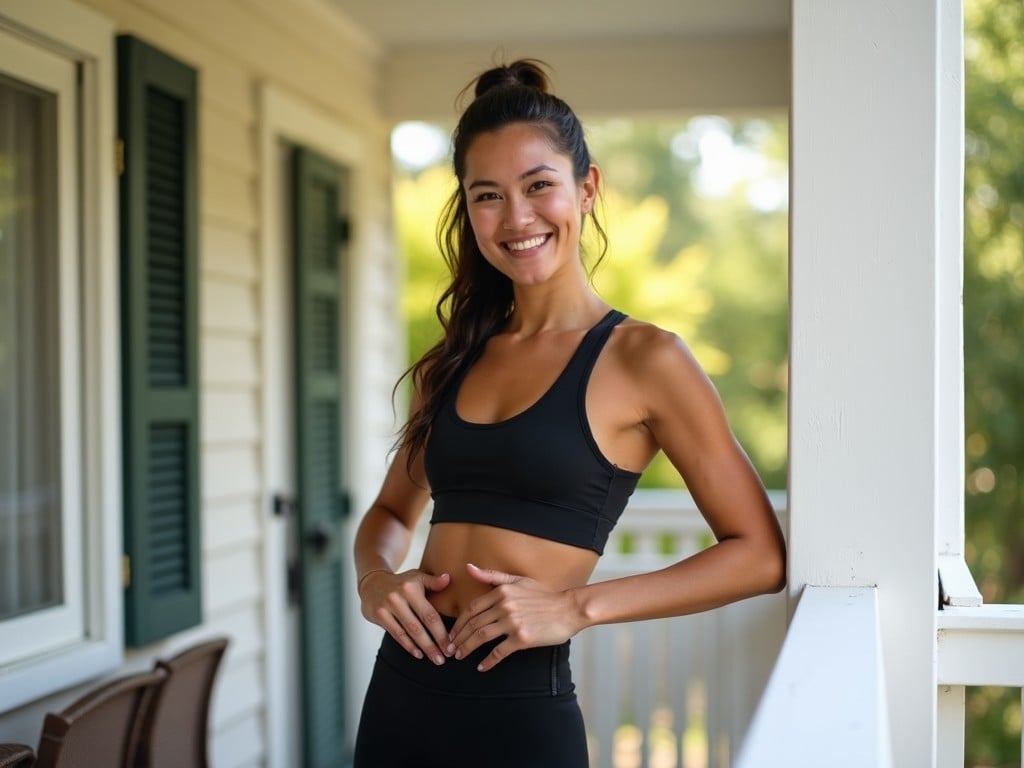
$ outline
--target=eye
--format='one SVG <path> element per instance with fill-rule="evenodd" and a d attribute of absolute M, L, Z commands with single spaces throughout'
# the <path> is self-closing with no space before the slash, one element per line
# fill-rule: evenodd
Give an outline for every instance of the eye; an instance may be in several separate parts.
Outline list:
<path fill-rule="evenodd" d="M 474 202 L 487 202 L 497 200 L 499 199 L 498 193 L 487 191 L 480 193 L 473 198 Z"/>
<path fill-rule="evenodd" d="M 528 188 L 528 191 L 532 192 L 541 190 L 548 187 L 554 186 L 553 182 L 546 180 L 541 179 L 536 181 L 532 182 Z"/>

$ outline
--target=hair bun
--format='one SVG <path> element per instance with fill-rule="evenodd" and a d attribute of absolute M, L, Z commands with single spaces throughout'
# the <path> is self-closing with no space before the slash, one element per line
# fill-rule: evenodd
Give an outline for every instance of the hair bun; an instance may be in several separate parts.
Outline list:
<path fill-rule="evenodd" d="M 550 93 L 550 81 L 545 70 L 547 65 L 542 61 L 535 59 L 520 59 L 509 64 L 495 67 L 481 74 L 477 80 L 474 91 L 474 96 L 478 97 L 491 90 L 503 87 L 527 87 L 536 89 L 543 93 Z"/>

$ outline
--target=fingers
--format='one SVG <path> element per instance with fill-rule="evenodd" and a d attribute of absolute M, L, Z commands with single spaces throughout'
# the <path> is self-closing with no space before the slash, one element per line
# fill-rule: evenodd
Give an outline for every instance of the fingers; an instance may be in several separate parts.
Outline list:
<path fill-rule="evenodd" d="M 436 592 L 444 589 L 451 583 L 451 576 L 447 573 L 443 573 L 436 576 L 425 576 L 423 584 L 427 590 Z"/>
<path fill-rule="evenodd" d="M 496 619 L 497 611 L 483 613 L 469 620 L 465 625 L 462 641 L 454 641 L 449 650 L 454 650 L 454 659 L 462 660 L 484 645 L 498 638 L 503 638 L 477 666 L 477 671 L 484 672 L 492 668 L 513 653 L 533 645 L 529 638 L 525 628 L 516 625 L 514 620 L 509 619 L 505 620 Z"/>
<path fill-rule="evenodd" d="M 440 618 L 431 607 L 432 615 L 419 615 L 407 607 L 405 610 L 398 610 L 393 613 L 382 612 L 380 624 L 405 650 L 416 658 L 421 660 L 425 656 L 437 665 L 444 664 L 446 654 L 441 650 L 447 643 L 447 634 Z M 440 639 L 434 636 L 440 634 Z"/>
<path fill-rule="evenodd" d="M 449 643 L 448 633 L 439 614 L 426 598 L 426 591 L 439 591 L 447 587 L 450 582 L 450 574 L 431 575 L 416 571 L 408 571 L 401 574 L 391 574 L 373 578 L 362 591 L 363 611 L 364 616 L 380 626 L 410 654 L 419 659 L 426 657 L 436 664 L 444 664 L 445 650 Z"/>
<path fill-rule="evenodd" d="M 492 585 L 511 584 L 521 579 L 522 577 L 491 569 L 487 569 L 481 568 L 471 563 L 467 563 L 467 571 L 472 578 L 483 583 Z"/>
<path fill-rule="evenodd" d="M 510 654 L 528 648 L 562 643 L 578 630 L 571 618 L 570 601 L 564 592 L 554 591 L 527 578 L 469 566 L 467 571 L 496 585 L 483 595 L 469 602 L 460 613 L 450 633 L 451 640 L 444 650 L 458 660 L 465 659 L 486 644 L 497 641 L 477 668 L 482 672 L 491 669 Z"/>
<path fill-rule="evenodd" d="M 499 663 L 510 654 L 518 649 L 514 647 L 509 640 L 505 640 L 497 645 L 477 667 L 477 671 L 485 672 L 491 669 Z"/>

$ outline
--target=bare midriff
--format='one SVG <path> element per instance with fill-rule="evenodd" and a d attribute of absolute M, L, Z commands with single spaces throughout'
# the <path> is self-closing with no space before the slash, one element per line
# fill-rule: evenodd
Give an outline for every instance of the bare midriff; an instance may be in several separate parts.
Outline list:
<path fill-rule="evenodd" d="M 473 579 L 466 570 L 467 562 L 479 567 L 530 578 L 553 590 L 560 591 L 584 585 L 588 580 L 598 560 L 598 554 L 592 550 L 559 543 L 511 530 L 478 524 L 445 522 L 432 525 L 425 545 L 420 567 L 425 572 L 436 575 L 450 573 L 452 582 L 443 591 L 428 593 L 429 602 L 442 614 L 457 617 L 473 600 L 494 588 Z"/>

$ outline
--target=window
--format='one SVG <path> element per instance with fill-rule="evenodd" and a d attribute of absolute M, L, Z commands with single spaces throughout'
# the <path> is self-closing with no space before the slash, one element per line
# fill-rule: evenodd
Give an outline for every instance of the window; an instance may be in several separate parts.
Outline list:
<path fill-rule="evenodd" d="M 74 338 L 78 315 L 76 226 L 70 214 L 75 210 L 75 63 L 11 39 L 4 44 L 5 74 L 0 75 L 0 181 L 4 203 L 0 209 L 0 420 L 5 426 L 0 435 L 0 618 L 6 629 L 0 641 L 0 664 L 22 657 L 28 652 L 66 644 L 83 634 L 81 571 L 81 493 L 73 447 L 77 441 L 78 389 L 78 350 Z"/>
<path fill-rule="evenodd" d="M 114 233 L 112 26 L 94 13 L 64 0 L 40 8 L 28 3 L 0 14 L 0 712 L 114 669 L 121 661 L 120 525 L 116 257 Z"/>

